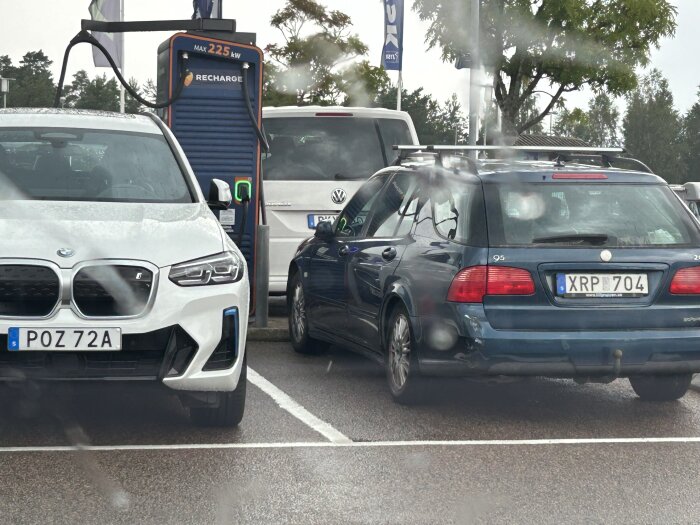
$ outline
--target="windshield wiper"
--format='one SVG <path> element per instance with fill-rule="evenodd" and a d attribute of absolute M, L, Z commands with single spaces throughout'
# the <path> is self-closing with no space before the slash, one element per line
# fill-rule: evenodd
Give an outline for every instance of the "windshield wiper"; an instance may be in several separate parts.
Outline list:
<path fill-rule="evenodd" d="M 586 242 L 594 245 L 603 244 L 608 241 L 609 237 L 607 234 L 589 233 L 567 233 L 569 234 L 564 234 L 541 237 L 533 239 L 532 243 L 548 243 L 571 242 Z"/>
<path fill-rule="evenodd" d="M 336 173 L 334 177 L 337 180 L 359 180 L 367 178 L 365 175 L 349 175 L 341 173 Z"/>

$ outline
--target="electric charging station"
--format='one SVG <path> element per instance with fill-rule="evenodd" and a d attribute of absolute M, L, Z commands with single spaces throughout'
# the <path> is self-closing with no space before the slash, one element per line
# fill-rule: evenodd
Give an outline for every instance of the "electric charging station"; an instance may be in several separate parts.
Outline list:
<path fill-rule="evenodd" d="M 131 96 L 147 107 L 158 110 L 160 116 L 172 130 L 185 152 L 205 195 L 209 195 L 211 180 L 215 178 L 228 182 L 232 189 L 234 200 L 230 209 L 217 212 L 221 224 L 240 249 L 248 266 L 251 294 L 251 313 L 255 312 L 256 302 L 262 306 L 260 316 L 256 315 L 256 325 L 267 326 L 267 278 L 268 271 L 267 248 L 268 231 L 266 227 L 261 175 L 261 149 L 270 149 L 261 128 L 262 113 L 263 53 L 255 44 L 256 34 L 236 32 L 236 20 L 218 19 L 196 19 L 125 22 L 81 20 L 81 30 L 71 41 L 66 49 L 53 107 L 59 107 L 70 51 L 79 43 L 89 43 L 102 51 L 120 82 Z M 108 51 L 88 31 L 110 32 L 187 31 L 176 33 L 158 48 L 158 99 L 155 103 L 145 100 L 128 85 Z M 260 216 L 264 225 L 257 224 Z"/>
<path fill-rule="evenodd" d="M 184 86 L 178 98 L 163 111 L 162 117 L 174 133 L 185 152 L 203 191 L 207 196 L 213 177 L 230 183 L 234 199 L 231 209 L 216 212 L 223 227 L 236 243 L 246 259 L 252 292 L 255 288 L 256 256 L 256 237 L 259 213 L 261 146 L 255 127 L 260 130 L 262 115 L 262 51 L 254 45 L 255 35 L 247 33 L 213 33 L 192 32 L 174 34 L 158 48 L 158 102 L 172 99 L 184 77 Z"/>

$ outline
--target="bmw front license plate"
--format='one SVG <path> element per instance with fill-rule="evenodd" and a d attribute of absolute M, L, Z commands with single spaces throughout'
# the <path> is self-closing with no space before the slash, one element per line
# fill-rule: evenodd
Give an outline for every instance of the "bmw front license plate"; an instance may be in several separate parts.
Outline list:
<path fill-rule="evenodd" d="M 57 328 L 13 327 L 8 330 L 8 351 L 121 351 L 121 330 L 117 328 Z"/>
<path fill-rule="evenodd" d="M 616 274 L 612 273 L 594 274 L 566 273 L 568 274 L 557 274 L 557 295 L 565 297 L 597 298 L 602 297 L 616 298 L 621 297 L 642 297 L 648 295 L 648 275 L 643 273 L 624 273 Z"/>
<path fill-rule="evenodd" d="M 315 229 L 318 223 L 326 221 L 331 223 L 334 222 L 338 215 L 328 214 L 324 215 L 320 214 L 308 214 L 307 218 L 308 224 L 309 229 Z"/>

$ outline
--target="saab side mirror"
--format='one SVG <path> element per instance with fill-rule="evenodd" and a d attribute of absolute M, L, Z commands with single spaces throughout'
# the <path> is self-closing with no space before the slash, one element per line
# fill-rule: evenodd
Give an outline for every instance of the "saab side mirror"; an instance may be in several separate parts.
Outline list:
<path fill-rule="evenodd" d="M 333 236 L 333 230 L 332 223 L 328 221 L 322 221 L 317 224 L 314 236 L 317 238 L 324 240 L 330 240 Z"/>
<path fill-rule="evenodd" d="M 232 194 L 229 184 L 219 179 L 212 179 L 209 193 L 208 204 L 211 210 L 223 210 L 228 209 L 232 201 Z"/>

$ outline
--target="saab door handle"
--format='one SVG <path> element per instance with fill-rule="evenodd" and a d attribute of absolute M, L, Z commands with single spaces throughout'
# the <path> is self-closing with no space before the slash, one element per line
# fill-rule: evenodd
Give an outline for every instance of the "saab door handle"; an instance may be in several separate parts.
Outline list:
<path fill-rule="evenodd" d="M 391 261 L 397 256 L 397 252 L 395 248 L 393 247 L 389 247 L 382 252 L 382 258 L 386 261 Z"/>

